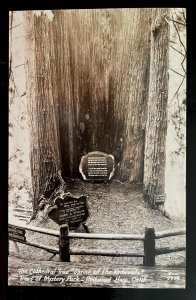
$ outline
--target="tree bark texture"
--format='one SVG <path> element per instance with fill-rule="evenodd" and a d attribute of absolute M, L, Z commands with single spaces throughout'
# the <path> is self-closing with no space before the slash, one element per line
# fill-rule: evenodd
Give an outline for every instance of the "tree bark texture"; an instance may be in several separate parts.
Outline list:
<path fill-rule="evenodd" d="M 81 156 L 91 151 L 101 151 L 113 154 L 117 163 L 120 163 L 116 176 L 121 180 L 132 181 L 142 181 L 143 169 L 145 114 L 147 103 L 148 80 L 150 48 L 150 10 L 139 10 L 135 9 L 117 10 L 103 9 L 105 10 L 88 10 L 56 11 L 54 20 L 53 29 L 55 45 L 59 45 L 55 50 L 56 72 L 55 76 L 58 83 L 58 99 L 60 107 L 60 133 L 61 153 L 64 175 L 74 177 L 78 176 L 78 168 Z"/>
<path fill-rule="evenodd" d="M 33 183 L 36 197 L 42 192 L 42 187 L 47 178 L 58 169 L 62 169 L 63 175 L 69 177 L 79 177 L 79 164 L 81 157 L 91 151 L 101 151 L 113 154 L 118 165 L 115 176 L 118 180 L 133 182 L 143 182 L 144 164 L 145 130 L 146 126 L 149 78 L 151 23 L 156 15 L 156 9 L 142 9 L 133 9 L 61 10 L 53 11 L 54 17 L 51 22 L 43 12 L 40 17 L 31 12 L 27 12 L 27 51 L 28 59 L 27 64 L 28 78 L 27 95 L 29 100 L 31 137 L 31 160 Z M 160 71 L 153 91 L 154 76 L 151 80 L 150 91 L 148 114 L 153 106 L 154 101 L 160 101 L 160 109 L 164 109 L 165 94 L 158 93 L 160 89 L 165 93 L 166 86 L 164 82 L 166 67 L 161 61 L 157 65 L 152 60 L 151 72 Z M 165 29 L 161 29 L 154 42 L 154 47 L 161 47 L 166 34 Z M 160 142 L 163 147 L 164 138 L 158 135 L 163 129 L 153 129 L 153 139 L 158 147 Z M 152 55 L 161 55 L 165 64 L 165 49 L 152 49 Z M 152 120 L 163 120 L 165 112 L 158 112 L 152 112 Z M 150 133 L 147 132 L 146 139 L 147 139 L 146 158 L 153 150 L 148 150 L 150 146 L 148 141 Z M 150 160 L 146 165 L 146 183 L 148 178 L 147 172 L 152 175 Z M 159 154 L 163 155 L 158 151 L 153 152 L 153 162 Z M 148 125 L 153 127 L 151 119 L 148 118 Z M 161 171 L 153 171 L 157 174 L 161 175 Z M 156 96 L 155 100 L 151 94 Z"/>
<path fill-rule="evenodd" d="M 164 194 L 165 178 L 165 145 L 167 125 L 167 111 L 168 89 L 168 56 L 169 30 L 169 26 L 165 19 L 168 13 L 168 9 L 157 9 L 157 16 L 152 25 L 151 50 L 150 77 L 148 107 L 148 112 L 146 128 L 145 150 L 144 167 L 144 193 L 153 205 L 154 197 L 155 194 Z"/>
<path fill-rule="evenodd" d="M 58 107 L 56 91 L 53 87 L 54 83 L 53 76 L 53 70 L 51 66 L 52 61 L 51 58 L 54 50 L 52 47 L 48 47 L 50 36 L 49 23 L 46 17 L 43 14 L 42 19 L 29 12 L 26 15 L 27 37 L 27 77 L 27 87 L 28 103 L 31 141 L 30 142 L 30 154 L 31 164 L 32 182 L 34 198 L 34 204 L 33 211 L 35 212 L 37 209 L 38 200 L 41 194 L 43 194 L 46 187 L 52 176 L 56 175 L 61 166 L 59 135 L 58 116 Z"/>

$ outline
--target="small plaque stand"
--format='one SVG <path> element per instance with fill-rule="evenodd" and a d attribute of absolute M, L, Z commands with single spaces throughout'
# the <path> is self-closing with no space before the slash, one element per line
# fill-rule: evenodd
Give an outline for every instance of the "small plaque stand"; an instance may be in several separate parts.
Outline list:
<path fill-rule="evenodd" d="M 66 196 L 62 198 L 58 197 L 55 201 L 54 205 L 48 209 L 48 217 L 58 224 L 59 225 L 67 224 L 70 228 L 71 229 L 75 229 L 77 228 L 82 224 L 86 232 L 89 232 L 88 226 L 85 223 L 89 215 L 87 200 L 86 196 L 82 196 L 78 198 L 77 197 L 73 197 L 70 195 L 66 195 Z"/>

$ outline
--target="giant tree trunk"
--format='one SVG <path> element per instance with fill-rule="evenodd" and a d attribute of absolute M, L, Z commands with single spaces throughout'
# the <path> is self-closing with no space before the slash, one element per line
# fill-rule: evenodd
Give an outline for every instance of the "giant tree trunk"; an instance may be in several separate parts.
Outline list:
<path fill-rule="evenodd" d="M 58 124 L 58 115 L 57 111 L 58 105 L 56 102 L 56 89 L 53 88 L 53 71 L 52 66 L 54 59 L 52 56 L 53 50 L 50 41 L 50 36 L 49 21 L 46 15 L 37 16 L 32 12 L 26 12 L 27 38 L 27 95 L 29 112 L 30 130 L 30 135 L 31 139 L 30 144 L 30 151 L 31 167 L 33 191 L 34 196 L 33 207 L 34 214 L 36 213 L 39 199 L 41 195 L 45 192 L 49 183 L 51 184 L 52 178 L 56 176 L 57 172 L 61 167 Z"/>
<path fill-rule="evenodd" d="M 29 101 L 31 136 L 31 161 L 35 206 L 37 206 L 37 200 L 44 191 L 45 183 L 61 168 L 65 177 L 79 177 L 79 163 L 82 156 L 88 152 L 98 150 L 113 154 L 118 165 L 115 176 L 120 180 L 132 182 L 141 182 L 143 178 L 145 131 L 148 95 L 149 77 L 151 20 L 156 16 L 155 9 L 141 9 L 120 9 L 76 10 L 54 11 L 53 21 L 49 21 L 46 11 L 39 14 L 31 11 L 27 13 L 27 23 L 28 59 L 27 63 L 28 75 L 27 94 Z M 151 71 L 154 75 L 158 70 L 157 78 L 162 75 L 162 81 L 158 82 L 154 92 L 157 101 L 161 99 L 160 109 L 164 109 L 164 97 L 159 95 L 159 88 L 167 89 L 164 81 L 166 68 L 161 71 L 162 61 L 151 66 Z M 161 29 L 154 42 L 161 47 L 167 32 Z M 146 162 L 146 168 L 149 168 L 149 177 L 157 176 L 156 170 L 154 174 L 150 166 L 159 154 L 155 153 L 151 162 Z M 152 51 L 152 55 L 162 55 L 165 64 L 165 47 Z M 153 141 L 158 141 L 161 129 L 153 134 Z M 150 95 L 149 114 L 155 100 Z M 146 157 L 152 151 L 148 149 L 148 131 L 147 140 Z M 154 78 L 151 78 L 150 90 L 153 90 Z M 154 121 L 158 117 L 155 109 Z M 164 137 L 159 144 L 164 144 Z M 148 120 L 150 127 L 152 121 Z M 164 9 L 158 12 L 163 13 Z"/>
<path fill-rule="evenodd" d="M 143 161 L 145 130 L 145 120 L 147 104 L 150 46 L 150 39 L 151 9 L 102 9 L 97 10 L 83 10 L 55 11 L 53 25 L 54 43 L 59 46 L 55 48 L 56 73 L 53 74 L 58 84 L 58 98 L 60 109 L 60 138 L 63 172 L 65 176 L 72 177 L 79 176 L 78 168 L 81 156 L 90 151 L 102 151 L 113 154 L 118 165 L 115 177 L 121 180 L 141 182 L 143 178 Z"/>
<path fill-rule="evenodd" d="M 148 96 L 149 78 L 150 56 L 150 38 L 151 20 L 153 16 L 153 10 L 149 9 L 132 9 L 129 18 L 130 25 L 129 27 L 130 31 L 128 37 L 130 46 L 123 66 L 122 67 L 122 74 L 121 83 L 123 92 L 121 96 L 123 100 L 120 104 L 122 106 L 123 114 L 125 121 L 123 136 L 123 150 L 122 161 L 120 165 L 120 179 L 132 182 L 143 182 L 143 176 L 144 153 L 145 133 L 146 115 Z"/>
<path fill-rule="evenodd" d="M 165 143 L 167 127 L 167 111 L 168 89 L 168 54 L 169 50 L 168 46 L 169 40 L 168 24 L 165 18 L 168 12 L 168 9 L 157 9 L 157 17 L 154 22 L 152 27 L 151 44 L 151 53 L 150 76 L 149 94 L 148 103 L 148 114 L 146 128 L 145 154 L 144 167 L 144 193 L 147 197 L 152 205 L 155 206 L 155 198 L 156 194 L 164 194 L 165 168 Z"/>

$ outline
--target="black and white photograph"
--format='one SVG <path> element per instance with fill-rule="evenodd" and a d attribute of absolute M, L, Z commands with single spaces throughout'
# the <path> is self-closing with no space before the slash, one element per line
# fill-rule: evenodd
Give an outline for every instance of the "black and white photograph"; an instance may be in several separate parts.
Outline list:
<path fill-rule="evenodd" d="M 98 288 L 185 289 L 186 285 L 186 67 L 187 58 L 186 27 L 186 8 L 149 8 L 114 8 L 37 10 L 9 11 L 9 166 L 8 207 L 8 286 L 15 286 Z"/>

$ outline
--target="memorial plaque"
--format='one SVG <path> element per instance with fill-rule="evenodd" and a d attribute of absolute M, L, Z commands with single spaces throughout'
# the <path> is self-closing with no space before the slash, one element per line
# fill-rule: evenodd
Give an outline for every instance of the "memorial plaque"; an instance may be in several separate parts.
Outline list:
<path fill-rule="evenodd" d="M 166 198 L 166 194 L 155 194 L 154 197 L 154 203 L 157 204 L 164 204 Z"/>
<path fill-rule="evenodd" d="M 26 242 L 26 238 L 25 233 L 26 235 L 26 230 L 23 228 L 21 228 L 17 226 L 12 225 L 8 225 L 8 229 L 9 239 L 18 242 L 16 241 L 21 242 Z"/>
<path fill-rule="evenodd" d="M 74 228 L 78 227 L 81 223 L 84 223 L 87 219 L 89 215 L 86 196 L 82 196 L 78 198 L 66 195 L 64 198 L 57 198 L 55 201 L 55 205 L 49 209 L 48 216 L 59 225 L 66 224 L 68 224 L 70 228 Z"/>
<path fill-rule="evenodd" d="M 113 155 L 102 152 L 96 151 L 94 152 L 90 152 L 86 155 L 82 157 L 79 168 L 79 170 L 84 180 L 102 181 L 106 180 L 110 180 L 114 174 L 114 169 L 115 163 Z"/>

